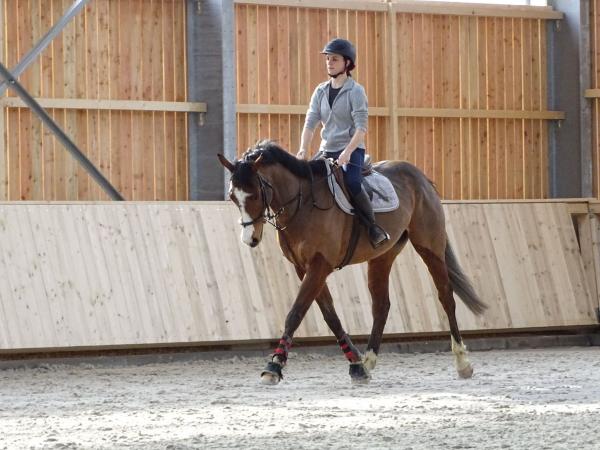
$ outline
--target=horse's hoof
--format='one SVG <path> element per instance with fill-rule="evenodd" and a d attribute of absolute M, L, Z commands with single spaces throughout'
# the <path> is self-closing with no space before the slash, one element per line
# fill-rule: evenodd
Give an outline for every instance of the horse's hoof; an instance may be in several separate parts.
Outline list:
<path fill-rule="evenodd" d="M 283 377 L 282 370 L 282 365 L 276 362 L 272 361 L 267 364 L 265 370 L 261 374 L 261 383 L 265 385 L 275 385 L 279 383 Z"/>
<path fill-rule="evenodd" d="M 371 378 L 370 374 L 366 369 L 362 362 L 357 363 L 350 363 L 349 370 L 349 376 L 350 374 L 352 384 L 368 384 Z"/>
<path fill-rule="evenodd" d="M 376 365 L 377 359 L 377 354 L 372 350 L 368 350 L 362 359 L 363 364 L 367 372 L 369 373 L 374 370 Z"/>
<path fill-rule="evenodd" d="M 280 378 L 275 374 L 266 372 L 263 372 L 261 376 L 261 383 L 264 385 L 276 385 L 280 382 Z"/>
<path fill-rule="evenodd" d="M 473 369 L 471 365 L 470 364 L 465 367 L 461 369 L 457 369 L 457 372 L 460 378 L 464 379 L 468 379 L 472 377 L 473 373 Z"/>

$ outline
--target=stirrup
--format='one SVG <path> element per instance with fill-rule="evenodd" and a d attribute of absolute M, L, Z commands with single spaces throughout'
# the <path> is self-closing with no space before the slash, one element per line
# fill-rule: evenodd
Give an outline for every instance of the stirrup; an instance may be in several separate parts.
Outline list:
<path fill-rule="evenodd" d="M 375 248 L 377 248 L 383 244 L 390 239 L 389 234 L 382 228 L 376 224 L 372 224 L 369 228 L 368 232 L 371 245 Z"/>

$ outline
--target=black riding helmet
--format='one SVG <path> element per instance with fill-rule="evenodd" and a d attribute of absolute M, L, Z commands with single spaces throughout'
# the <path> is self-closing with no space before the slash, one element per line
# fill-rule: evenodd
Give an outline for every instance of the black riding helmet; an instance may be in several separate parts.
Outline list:
<path fill-rule="evenodd" d="M 338 54 L 348 59 L 352 62 L 352 65 L 355 65 L 356 59 L 356 51 L 354 45 L 349 41 L 344 39 L 338 38 L 334 38 L 326 44 L 321 53 L 324 54 Z"/>

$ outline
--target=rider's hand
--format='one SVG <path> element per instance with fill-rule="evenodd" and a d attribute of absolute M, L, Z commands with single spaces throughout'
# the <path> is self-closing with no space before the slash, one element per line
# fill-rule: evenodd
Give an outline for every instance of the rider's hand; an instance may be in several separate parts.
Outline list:
<path fill-rule="evenodd" d="M 346 150 L 345 150 L 338 156 L 337 161 L 338 165 L 343 166 L 348 163 L 350 162 L 351 152 L 349 152 Z"/>
<path fill-rule="evenodd" d="M 297 152 L 296 157 L 299 159 L 303 159 L 303 160 L 307 159 L 307 152 L 305 149 L 301 149 Z"/>

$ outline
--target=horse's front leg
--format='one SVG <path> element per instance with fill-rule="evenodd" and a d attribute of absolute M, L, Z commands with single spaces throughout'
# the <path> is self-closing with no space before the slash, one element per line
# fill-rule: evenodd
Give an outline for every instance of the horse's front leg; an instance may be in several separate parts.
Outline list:
<path fill-rule="evenodd" d="M 298 293 L 291 309 L 286 318 L 285 324 L 284 333 L 270 361 L 261 375 L 261 380 L 263 384 L 278 384 L 283 377 L 282 368 L 286 365 L 289 350 L 291 346 L 293 336 L 302 321 L 312 302 L 324 286 L 327 276 L 332 272 L 333 268 L 325 259 L 321 254 L 317 254 L 311 261 L 307 268 Z"/>
<path fill-rule="evenodd" d="M 370 380 L 370 376 L 367 370 L 365 370 L 359 350 L 357 349 L 344 329 L 338 316 L 334 306 L 331 294 L 326 283 L 324 283 L 323 287 L 317 296 L 316 300 L 325 321 L 337 340 L 338 344 L 344 353 L 350 364 L 349 374 L 353 383 L 366 383 Z M 301 267 L 295 266 L 298 277 L 303 280 L 305 273 Z"/>

